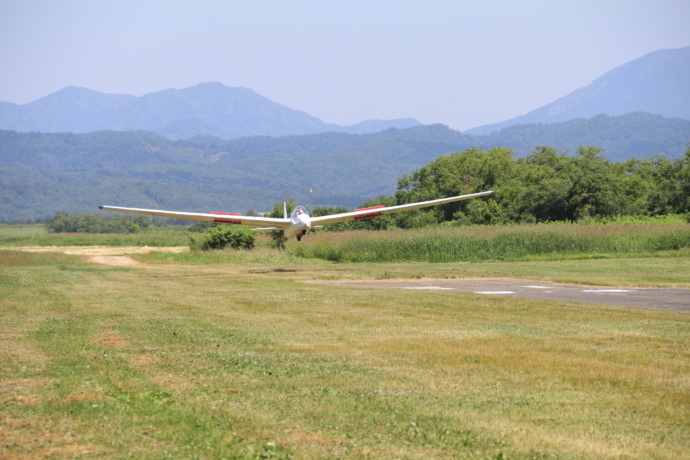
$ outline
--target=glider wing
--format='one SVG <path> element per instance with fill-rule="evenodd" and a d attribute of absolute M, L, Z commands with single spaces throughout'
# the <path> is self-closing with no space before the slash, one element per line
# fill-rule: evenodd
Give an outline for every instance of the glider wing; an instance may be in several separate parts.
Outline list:
<path fill-rule="evenodd" d="M 140 214 L 172 218 L 209 222 L 268 227 L 265 229 L 275 229 L 282 230 L 290 227 L 290 219 L 248 216 L 244 216 L 239 214 L 219 213 L 198 213 L 132 208 L 109 206 L 99 206 L 100 209 L 107 210 Z"/>
<path fill-rule="evenodd" d="M 399 212 L 423 208 L 443 204 L 459 201 L 492 194 L 496 191 L 486 191 L 477 193 L 414 203 L 385 207 L 378 207 L 368 208 L 351 212 L 311 218 L 311 222 L 316 225 L 325 225 L 344 222 L 359 219 L 369 218 Z"/>

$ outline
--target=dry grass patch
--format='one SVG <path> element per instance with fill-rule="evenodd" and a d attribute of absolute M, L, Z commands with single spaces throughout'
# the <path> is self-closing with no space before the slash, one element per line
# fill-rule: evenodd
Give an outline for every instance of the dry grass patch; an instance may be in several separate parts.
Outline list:
<path fill-rule="evenodd" d="M 36 397 L 24 396 L 11 396 L 0 401 L 0 404 L 5 405 L 15 404 L 30 405 L 36 404 L 40 402 L 40 399 Z"/>
<path fill-rule="evenodd" d="M 9 417 L 2 417 L 0 421 L 0 459 L 5 460 L 45 458 L 75 458 L 82 455 L 96 452 L 100 449 L 75 443 L 75 437 L 73 433 L 62 431 L 58 426 L 51 426 L 50 422 L 35 418 L 21 419 Z"/>
<path fill-rule="evenodd" d="M 162 359 L 159 357 L 151 355 L 138 355 L 134 356 L 126 356 L 125 358 L 131 365 L 138 366 L 146 368 L 152 366 L 158 365 L 162 363 Z"/>
<path fill-rule="evenodd" d="M 46 366 L 50 358 L 33 347 L 25 337 L 25 334 L 19 334 L 9 333 L 0 337 L 0 363 L 7 363 L 11 362 L 18 365 L 27 366 L 36 369 L 40 369 Z"/>
<path fill-rule="evenodd" d="M 190 388 L 194 384 L 190 380 L 184 377 L 178 375 L 172 374 L 167 374 L 163 375 L 156 376 L 151 379 L 152 382 L 163 387 L 168 388 L 176 392 L 182 392 Z"/>
<path fill-rule="evenodd" d="M 111 345 L 117 347 L 129 347 L 130 345 L 128 341 L 121 335 L 115 331 L 110 332 L 105 332 L 101 334 L 104 336 L 90 343 L 101 345 Z"/>
<path fill-rule="evenodd" d="M 66 446 L 54 447 L 40 450 L 35 454 L 37 458 L 53 458 L 57 457 L 74 458 L 95 453 L 97 450 L 90 446 L 80 445 L 64 445 Z"/>
<path fill-rule="evenodd" d="M 103 398 L 106 395 L 102 393 L 96 393 L 80 392 L 80 393 L 72 395 L 57 401 L 56 404 L 65 404 L 74 402 L 95 401 Z"/>
<path fill-rule="evenodd" d="M 288 429 L 286 432 L 286 437 L 281 440 L 285 445 L 290 446 L 294 449 L 303 452 L 308 456 L 316 458 L 321 453 L 327 452 L 334 456 L 347 456 L 349 443 L 347 440 L 335 437 L 322 435 L 314 433 L 293 429 Z"/>

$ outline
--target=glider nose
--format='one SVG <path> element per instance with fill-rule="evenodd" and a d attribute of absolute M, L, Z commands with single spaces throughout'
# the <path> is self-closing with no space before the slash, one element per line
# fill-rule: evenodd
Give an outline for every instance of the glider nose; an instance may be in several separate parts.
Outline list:
<path fill-rule="evenodd" d="M 305 226 L 310 229 L 311 227 L 311 220 L 309 216 L 304 214 L 298 216 L 299 221 Z"/>

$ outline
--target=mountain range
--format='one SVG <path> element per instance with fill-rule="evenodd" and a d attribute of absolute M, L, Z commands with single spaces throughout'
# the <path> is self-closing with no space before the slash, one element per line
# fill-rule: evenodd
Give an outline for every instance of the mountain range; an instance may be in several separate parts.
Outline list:
<path fill-rule="evenodd" d="M 69 87 L 30 103 L 21 105 L 0 101 L 0 128 L 22 132 L 62 132 L 85 133 L 103 130 L 128 131 L 147 130 L 171 139 L 185 139 L 201 135 L 228 139 L 261 135 L 276 136 L 310 134 L 333 131 L 360 134 L 395 128 L 403 129 L 421 124 L 413 119 L 381 120 L 371 120 L 345 127 L 324 122 L 302 111 L 294 110 L 274 102 L 247 88 L 232 88 L 219 83 L 204 83 L 178 90 L 173 88 L 140 96 L 105 94 L 85 88 Z"/>
<path fill-rule="evenodd" d="M 340 126 L 325 122 L 302 111 L 294 110 L 274 102 L 247 88 L 232 88 L 219 83 L 203 83 L 185 89 L 169 89 L 140 96 L 105 94 L 85 88 L 68 87 L 30 103 L 21 105 L 0 101 L 0 129 L 22 132 L 63 132 L 84 133 L 102 130 L 128 131 L 147 130 L 170 139 L 188 139 L 198 135 L 229 139 L 261 135 L 276 136 L 313 134 L 325 132 L 339 132 L 365 134 L 393 128 L 404 129 L 421 124 L 412 118 L 392 120 L 369 120 L 350 126 Z M 606 73 L 587 86 L 522 116 L 499 123 L 469 129 L 468 134 L 488 134 L 516 124 L 553 123 L 582 118 L 588 119 L 601 114 L 615 116 L 633 112 L 644 112 L 670 117 L 690 119 L 690 46 L 681 49 L 655 51 Z"/>

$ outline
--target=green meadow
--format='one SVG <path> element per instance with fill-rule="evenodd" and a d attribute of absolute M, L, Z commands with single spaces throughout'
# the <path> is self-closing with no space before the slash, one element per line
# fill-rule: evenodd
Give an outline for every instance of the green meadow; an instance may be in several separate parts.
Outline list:
<path fill-rule="evenodd" d="M 253 251 L 165 252 L 165 246 L 184 246 L 185 235 L 140 235 L 94 236 L 16 235 L 0 240 L 0 458 L 462 458 L 497 459 L 684 458 L 690 443 L 690 316 L 681 312 L 542 301 L 454 292 L 359 288 L 307 283 L 311 280 L 420 278 L 509 277 L 599 285 L 690 288 L 690 255 L 687 226 L 580 227 L 562 226 L 368 233 L 316 233 L 277 252 L 262 238 Z M 131 255 L 137 264 L 122 266 L 97 263 L 87 254 L 65 255 L 65 246 L 121 247 L 151 246 L 151 251 Z M 26 247 L 54 247 L 54 252 L 26 253 Z M 472 245 L 474 254 L 460 248 Z"/>

